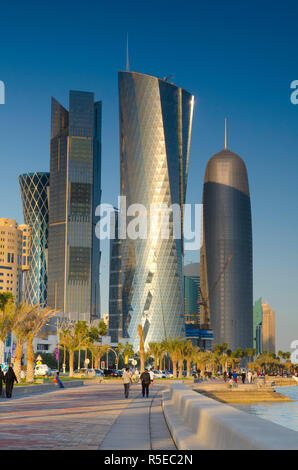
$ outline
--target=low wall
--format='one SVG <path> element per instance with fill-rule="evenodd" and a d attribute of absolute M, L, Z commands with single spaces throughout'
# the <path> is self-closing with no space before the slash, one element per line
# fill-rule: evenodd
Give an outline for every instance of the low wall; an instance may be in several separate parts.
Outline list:
<path fill-rule="evenodd" d="M 43 384 L 27 385 L 18 386 L 14 386 L 12 394 L 12 398 L 47 392 L 57 390 L 59 387 L 54 383 L 47 383 Z M 74 387 L 83 386 L 84 384 L 83 380 L 77 380 L 73 381 L 63 381 L 64 388 L 70 388 Z M 5 397 L 5 384 L 2 393 L 3 397 Z"/>
<path fill-rule="evenodd" d="M 229 405 L 223 404 L 202 395 L 189 389 L 183 384 L 173 383 L 169 392 L 164 392 L 163 407 L 166 420 L 171 433 L 176 445 L 179 450 L 282 450 L 298 450 L 298 433 L 292 430 L 237 409 Z"/>

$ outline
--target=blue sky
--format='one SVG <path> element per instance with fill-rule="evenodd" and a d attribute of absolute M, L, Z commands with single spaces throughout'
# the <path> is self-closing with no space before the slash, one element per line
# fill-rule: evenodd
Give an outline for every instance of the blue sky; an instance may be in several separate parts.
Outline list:
<path fill-rule="evenodd" d="M 297 149 L 298 107 L 290 103 L 290 83 L 298 78 L 298 30 L 297 26 L 298 4 L 294 1 L 215 1 L 211 2 L 166 0 L 145 2 L 129 1 L 63 1 L 19 2 L 0 4 L 0 79 L 6 84 L 6 104 L 0 106 L 0 156 L 2 169 L 0 191 L 0 217 L 10 217 L 22 222 L 22 210 L 17 176 L 23 172 L 49 170 L 50 98 L 54 96 L 67 107 L 69 89 L 92 91 L 103 101 L 103 185 L 103 201 L 115 204 L 119 191 L 119 155 L 117 71 L 126 68 L 126 35 L 128 31 L 131 70 L 158 76 L 174 76 L 175 83 L 193 93 L 196 99 L 190 159 L 187 202 L 200 203 L 205 166 L 211 156 L 224 147 L 224 117 L 228 118 L 228 141 L 230 149 L 240 154 L 247 164 L 252 202 L 254 254 L 254 298 L 264 297 L 277 312 L 277 347 L 289 351 L 291 341 L 298 338 L 297 288 L 298 284 L 298 223 L 297 214 L 298 192 L 298 153 Z M 107 311 L 108 266 L 107 247 L 103 242 L 102 283 L 102 311 Z M 198 252 L 187 255 L 187 261 L 198 260 Z"/>

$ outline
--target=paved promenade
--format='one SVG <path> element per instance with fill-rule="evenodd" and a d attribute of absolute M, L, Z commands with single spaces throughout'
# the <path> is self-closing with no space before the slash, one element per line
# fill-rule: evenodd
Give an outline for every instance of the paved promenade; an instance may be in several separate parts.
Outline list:
<path fill-rule="evenodd" d="M 129 399 L 124 399 L 123 384 L 98 384 L 96 385 L 87 385 L 77 388 L 61 389 L 41 394 L 9 399 L 4 398 L 0 399 L 0 449 L 39 450 L 45 449 L 58 450 L 93 450 L 104 449 L 108 450 L 117 449 L 175 449 L 174 445 L 165 422 L 161 406 L 161 391 L 164 386 L 156 385 L 148 399 L 142 399 L 140 392 L 140 385 L 132 385 Z"/>

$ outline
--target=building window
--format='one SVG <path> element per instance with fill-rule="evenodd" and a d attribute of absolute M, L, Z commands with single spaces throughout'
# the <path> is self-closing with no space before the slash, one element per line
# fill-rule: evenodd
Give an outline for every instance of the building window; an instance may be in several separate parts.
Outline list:
<path fill-rule="evenodd" d="M 42 351 L 48 351 L 49 347 L 49 345 L 47 344 L 37 344 L 37 350 Z"/>

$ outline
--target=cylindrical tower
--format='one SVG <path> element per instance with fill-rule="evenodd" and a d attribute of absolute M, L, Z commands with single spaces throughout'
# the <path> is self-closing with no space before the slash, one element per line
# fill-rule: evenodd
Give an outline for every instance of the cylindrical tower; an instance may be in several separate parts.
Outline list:
<path fill-rule="evenodd" d="M 253 295 L 251 206 L 247 173 L 244 161 L 236 154 L 226 149 L 214 155 L 209 161 L 206 168 L 203 192 L 203 246 L 201 252 L 201 284 L 207 302 L 210 318 L 201 319 L 206 324 L 210 323 L 214 333 L 214 344 L 228 343 L 229 348 L 234 350 L 238 347 L 245 348 L 252 347 L 253 333 Z"/>
<path fill-rule="evenodd" d="M 22 199 L 24 223 L 31 227 L 31 250 L 30 269 L 24 272 L 24 277 L 22 301 L 30 305 L 34 305 L 39 303 L 44 307 L 47 302 L 47 259 L 48 237 L 48 197 L 49 173 L 27 173 L 19 176 L 19 181 Z"/>

